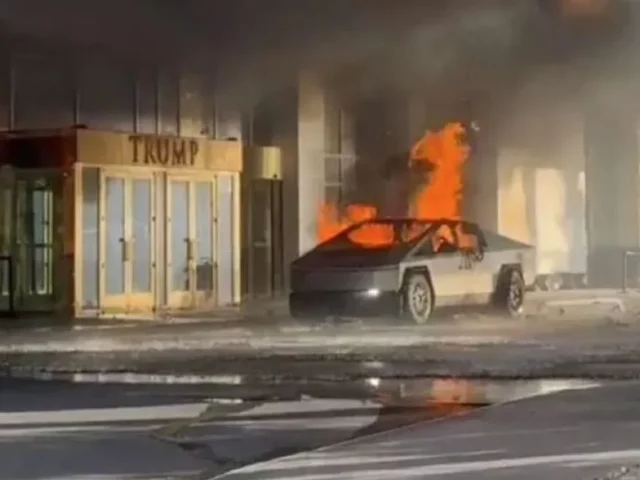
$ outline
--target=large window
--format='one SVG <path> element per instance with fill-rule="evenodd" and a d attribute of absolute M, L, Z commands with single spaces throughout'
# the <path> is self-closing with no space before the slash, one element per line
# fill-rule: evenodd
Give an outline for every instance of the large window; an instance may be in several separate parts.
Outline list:
<path fill-rule="evenodd" d="M 355 165 L 355 154 L 353 130 L 353 117 L 344 107 L 338 99 L 328 95 L 325 100 L 325 121 L 324 125 L 325 137 L 324 173 L 325 187 L 325 203 L 338 204 L 342 202 L 349 176 Z"/>

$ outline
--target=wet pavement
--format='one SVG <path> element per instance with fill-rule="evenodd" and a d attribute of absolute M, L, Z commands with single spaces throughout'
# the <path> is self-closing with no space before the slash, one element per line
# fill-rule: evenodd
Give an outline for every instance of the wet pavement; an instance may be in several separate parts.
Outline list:
<path fill-rule="evenodd" d="M 176 382 L 178 377 L 202 377 L 195 383 L 216 382 L 210 376 L 241 376 L 243 384 L 301 383 L 359 381 L 371 377 L 388 378 L 417 377 L 514 378 L 606 378 L 619 379 L 640 378 L 640 310 L 636 309 L 640 295 L 632 292 L 625 297 L 605 291 L 577 291 L 570 294 L 538 296 L 529 301 L 526 318 L 516 320 L 479 312 L 472 312 L 437 318 L 427 326 L 403 325 L 392 319 L 366 321 L 349 319 L 319 324 L 300 323 L 284 316 L 240 317 L 230 322 L 216 322 L 199 319 L 157 325 L 120 326 L 66 329 L 45 328 L 5 331 L 0 339 L 0 373 L 6 376 L 77 379 L 73 374 L 84 373 L 86 382 L 93 373 L 95 381 L 117 381 L 115 376 L 137 374 L 163 378 L 168 382 Z"/>
<path fill-rule="evenodd" d="M 165 376 L 240 376 L 251 382 L 275 382 L 350 381 L 372 377 L 445 377 L 450 376 L 472 378 L 615 378 L 619 379 L 640 378 L 640 324 L 626 324 L 594 321 L 590 324 L 555 326 L 548 331 L 535 325 L 531 328 L 511 325 L 511 331 L 504 327 L 500 341 L 482 332 L 475 334 L 468 328 L 465 335 L 454 336 L 449 326 L 449 335 L 434 333 L 435 327 L 426 335 L 423 328 L 409 327 L 402 331 L 372 330 L 346 330 L 341 327 L 330 328 L 317 336 L 311 345 L 293 335 L 289 344 L 282 339 L 256 338 L 260 346 L 235 343 L 221 335 L 214 335 L 215 344 L 189 348 L 132 348 L 108 351 L 102 349 L 67 351 L 53 348 L 41 350 L 22 351 L 18 348 L 0 353 L 0 373 L 13 376 L 27 376 L 39 374 L 68 373 L 123 374 L 132 373 Z"/>
<path fill-rule="evenodd" d="M 343 398 L 219 403 L 215 398 L 222 390 L 204 386 L 162 386 L 72 385 L 56 382 L 45 383 L 1 380 L 0 388 L 0 477 L 9 480 L 49 480 L 92 479 L 109 480 L 165 478 L 190 480 L 210 478 L 225 471 L 255 462 L 316 448 L 446 415 L 451 410 L 439 408 L 386 408 L 370 400 Z"/>
<path fill-rule="evenodd" d="M 444 478 L 454 480 L 514 479 L 531 480 L 640 480 L 640 383 L 630 383 L 590 389 L 569 391 L 526 399 L 470 412 L 466 415 L 406 427 L 372 437 L 358 439 L 332 447 L 249 466 L 221 476 L 219 480 L 295 480 L 354 479 L 371 480 L 386 479 Z"/>

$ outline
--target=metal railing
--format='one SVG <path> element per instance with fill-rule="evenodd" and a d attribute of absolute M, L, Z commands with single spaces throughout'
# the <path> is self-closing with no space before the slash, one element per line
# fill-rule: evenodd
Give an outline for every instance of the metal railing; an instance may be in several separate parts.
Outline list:
<path fill-rule="evenodd" d="M 0 298 L 6 294 L 8 302 L 6 310 L 0 310 L 0 316 L 7 316 L 12 317 L 16 315 L 15 302 L 15 283 L 14 276 L 15 278 L 14 258 L 10 255 L 0 255 Z"/>

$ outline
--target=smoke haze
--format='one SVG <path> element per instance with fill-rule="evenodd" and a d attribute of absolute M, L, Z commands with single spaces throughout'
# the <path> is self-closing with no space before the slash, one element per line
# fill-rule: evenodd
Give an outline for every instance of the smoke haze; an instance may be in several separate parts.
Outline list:
<path fill-rule="evenodd" d="M 603 2 L 610 7 L 593 15 L 562 15 L 558 0 L 421 1 L 417 0 L 327 0 L 316 2 L 277 0 L 258 2 L 250 0 L 122 0 L 100 1 L 60 0 L 54 4 L 45 0 L 4 1 L 0 6 L 0 21 L 7 32 L 35 36 L 51 41 L 115 49 L 134 57 L 194 66 L 215 76 L 227 86 L 227 92 L 256 101 L 266 93 L 285 87 L 299 68 L 322 69 L 341 81 L 344 94 L 350 98 L 376 97 L 381 92 L 417 92 L 436 107 L 457 111 L 468 107 L 490 124 L 513 126 L 520 122 L 512 119 L 521 115 L 551 117 L 549 109 L 564 104 L 583 104 L 586 100 L 614 101 L 633 88 L 639 73 L 632 63 L 638 44 L 638 8 L 623 0 Z M 519 132 L 508 132 L 511 138 Z"/>

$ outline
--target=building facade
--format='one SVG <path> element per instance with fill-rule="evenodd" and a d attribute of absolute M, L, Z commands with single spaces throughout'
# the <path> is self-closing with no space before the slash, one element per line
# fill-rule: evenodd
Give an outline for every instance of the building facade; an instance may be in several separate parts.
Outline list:
<path fill-rule="evenodd" d="M 584 93 L 579 101 L 565 102 L 571 87 L 552 98 L 560 76 L 538 76 L 509 100 L 501 122 L 486 117 L 481 93 L 496 79 L 452 89 L 411 85 L 365 95 L 345 85 L 336 69 L 305 67 L 250 99 L 226 95 L 219 87 L 218 76 L 175 63 L 124 55 L 85 46 L 56 46 L 22 37 L 0 41 L 0 129 L 5 132 L 1 160 L 4 164 L 0 256 L 14 258 L 14 279 L 9 283 L 5 266 L 0 293 L 15 284 L 17 301 L 37 306 L 34 295 L 55 296 L 43 302 L 78 314 L 204 308 L 239 302 L 251 294 L 269 295 L 286 290 L 288 263 L 318 243 L 318 216 L 324 204 L 381 203 L 383 215 L 406 215 L 409 191 L 398 175 L 412 145 L 426 132 L 453 120 L 480 126 L 464 170 L 463 215 L 489 229 L 537 246 L 538 272 L 542 277 L 569 274 L 600 286 L 618 286 L 626 281 L 625 252 L 640 249 L 640 207 L 638 197 L 637 115 L 628 106 L 638 89 L 616 88 L 617 96 L 606 94 L 602 104 Z M 357 65 L 344 77 L 372 77 Z M 485 66 L 464 75 L 479 82 Z M 48 258 L 57 258 L 59 269 L 55 270 Z M 19 223 L 26 214 L 31 224 Z"/>
<path fill-rule="evenodd" d="M 28 39 L 10 39 L 0 53 L 0 126 L 4 131 L 1 142 L 0 267 L 0 295 L 3 309 L 34 310 L 77 315 L 138 313 L 146 315 L 166 310 L 204 309 L 241 302 L 242 294 L 242 224 L 241 188 L 244 157 L 262 159 L 242 144 L 242 114 L 220 98 L 210 77 L 161 65 L 151 66 L 102 51 L 56 48 Z"/>
<path fill-rule="evenodd" d="M 565 98 L 554 99 L 524 91 L 510 106 L 503 122 L 483 122 L 482 113 L 452 105 L 443 107 L 428 93 L 390 96 L 385 104 L 362 112 L 347 103 L 336 107 L 331 85 L 319 76 L 302 75 L 297 92 L 297 135 L 294 142 L 274 142 L 284 146 L 285 171 L 293 172 L 285 176 L 285 186 L 292 206 L 297 201 L 297 216 L 291 216 L 288 230 L 297 243 L 289 246 L 290 257 L 307 250 L 317 243 L 318 205 L 340 201 L 348 187 L 343 180 L 359 174 L 359 195 L 350 200 L 403 196 L 385 177 L 387 170 L 373 167 L 382 157 L 405 163 L 411 145 L 429 129 L 438 129 L 447 121 L 477 122 L 477 132 L 470 132 L 474 137 L 471 156 L 464 167 L 463 196 L 463 215 L 483 227 L 536 246 L 538 283 L 541 288 L 604 287 L 638 286 L 638 269 L 640 201 L 638 196 L 640 165 L 638 153 L 638 114 L 628 101 L 638 95 L 637 89 L 627 83 L 601 99 L 584 95 L 577 99 L 568 91 Z M 549 77 L 528 87 L 546 92 L 553 90 L 554 76 Z M 335 137 L 341 138 L 342 150 L 335 150 Z M 407 212 L 399 206 L 391 214 Z M 343 168 L 336 166 L 336 159 L 343 160 Z M 546 98 L 536 105 L 534 98 Z"/>

